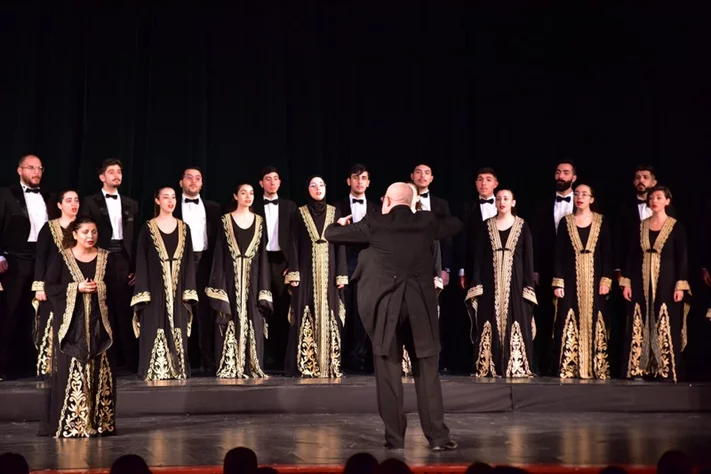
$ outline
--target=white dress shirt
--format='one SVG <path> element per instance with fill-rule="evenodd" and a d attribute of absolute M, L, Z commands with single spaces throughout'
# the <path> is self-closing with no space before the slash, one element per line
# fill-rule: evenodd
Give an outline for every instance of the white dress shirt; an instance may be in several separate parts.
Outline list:
<path fill-rule="evenodd" d="M 496 216 L 497 212 L 494 195 L 488 198 L 479 196 L 479 200 L 491 200 L 491 203 L 488 202 L 484 203 L 479 202 L 479 205 L 482 218 L 482 222 L 492 217 Z M 458 276 L 465 276 L 465 268 L 460 268 L 458 272 Z"/>
<path fill-rule="evenodd" d="M 195 199 L 198 199 L 198 203 L 190 202 L 185 202 L 187 196 L 182 195 L 181 206 L 183 220 L 190 228 L 192 243 L 194 252 L 202 252 L 207 250 L 207 236 L 206 213 L 204 203 L 199 194 Z"/>
<path fill-rule="evenodd" d="M 569 193 L 564 195 L 559 193 L 556 193 L 557 198 L 559 196 L 563 198 L 570 198 L 570 202 L 562 201 L 558 202 L 557 199 L 554 205 L 554 210 L 555 228 L 557 233 L 558 226 L 563 217 L 573 213 L 574 208 L 573 197 L 573 192 L 572 189 Z"/>
<path fill-rule="evenodd" d="M 637 208 L 638 206 L 638 214 L 639 212 L 640 221 L 644 220 L 652 216 L 653 212 L 651 208 L 648 205 L 648 201 L 646 200 L 643 202 L 639 202 Z"/>
<path fill-rule="evenodd" d="M 429 190 L 424 190 L 426 191 L 421 192 L 419 198 L 418 197 L 420 204 L 421 202 L 421 210 L 424 211 L 431 211 L 431 197 L 429 193 Z M 427 197 L 423 197 L 422 195 L 423 193 L 427 193 Z"/>
<path fill-rule="evenodd" d="M 267 234 L 267 241 L 266 250 L 276 252 L 281 250 L 279 243 L 279 205 L 269 204 L 265 203 L 264 206 Z M 264 201 L 271 201 L 278 198 L 278 195 L 271 199 L 269 199 L 264 195 Z"/>
<path fill-rule="evenodd" d="M 29 187 L 21 182 L 21 186 L 28 212 L 28 215 L 30 223 L 30 232 L 27 239 L 27 242 L 37 242 L 38 234 L 48 219 L 46 204 L 41 194 L 42 193 L 26 192 Z"/>
<path fill-rule="evenodd" d="M 365 195 L 361 198 L 357 198 L 350 194 L 349 195 L 349 200 L 351 212 L 352 220 L 353 223 L 357 223 L 364 218 L 367 212 L 367 201 Z M 362 203 L 357 202 L 353 202 L 354 199 L 362 199 Z"/>
<path fill-rule="evenodd" d="M 115 194 L 116 198 L 110 198 L 106 195 L 113 195 L 102 189 L 102 193 L 104 196 L 106 202 L 110 220 L 112 227 L 112 240 L 123 240 L 122 210 L 121 199 L 119 193 Z"/>

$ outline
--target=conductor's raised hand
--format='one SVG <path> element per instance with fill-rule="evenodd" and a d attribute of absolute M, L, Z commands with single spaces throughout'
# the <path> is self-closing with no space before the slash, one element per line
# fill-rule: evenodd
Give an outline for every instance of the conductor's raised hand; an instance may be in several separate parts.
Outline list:
<path fill-rule="evenodd" d="M 337 220 L 338 225 L 340 226 L 344 226 L 349 225 L 352 221 L 352 215 L 347 215 L 349 216 L 342 217 Z"/>

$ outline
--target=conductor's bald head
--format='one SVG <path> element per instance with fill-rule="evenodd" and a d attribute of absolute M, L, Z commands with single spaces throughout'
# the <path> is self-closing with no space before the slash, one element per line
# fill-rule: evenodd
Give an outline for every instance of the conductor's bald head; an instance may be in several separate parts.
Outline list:
<path fill-rule="evenodd" d="M 390 185 L 383 200 L 382 213 L 385 214 L 389 213 L 392 208 L 399 205 L 404 205 L 409 208 L 414 198 L 414 191 L 407 183 L 398 182 Z"/>

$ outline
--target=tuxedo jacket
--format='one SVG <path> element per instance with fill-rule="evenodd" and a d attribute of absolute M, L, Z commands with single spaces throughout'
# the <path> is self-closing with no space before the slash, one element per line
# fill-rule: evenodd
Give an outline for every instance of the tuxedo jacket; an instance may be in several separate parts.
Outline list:
<path fill-rule="evenodd" d="M 456 272 L 462 267 L 467 275 L 470 279 L 473 274 L 477 240 L 480 234 L 480 229 L 483 224 L 482 219 L 481 208 L 478 200 L 465 204 L 464 211 L 462 215 L 462 231 L 456 241 Z M 455 268 L 450 269 L 454 272 Z"/>
<path fill-rule="evenodd" d="M 108 248 L 112 239 L 113 231 L 103 190 L 95 194 L 86 197 L 82 203 L 80 213 L 90 215 L 97 223 L 99 235 L 98 246 L 105 249 Z M 133 267 L 135 252 L 135 239 L 137 227 L 136 222 L 138 215 L 138 205 L 136 201 L 125 195 L 119 194 L 121 202 L 123 241 L 125 251 Z"/>
<path fill-rule="evenodd" d="M 201 199 L 205 208 L 206 217 L 207 243 L 207 254 L 212 256 L 217 237 L 220 231 L 222 210 L 218 202 Z M 174 212 L 174 217 L 183 221 L 182 209 L 184 197 L 181 192 L 178 196 L 178 200 Z M 190 232 L 195 232 L 192 228 Z"/>
<path fill-rule="evenodd" d="M 363 249 L 367 248 L 368 244 L 359 243 L 354 244 L 345 245 L 346 251 L 346 255 L 349 265 L 356 262 L 359 254 Z M 346 216 L 351 215 L 350 195 L 332 204 L 341 212 L 340 216 Z M 381 211 L 371 200 L 366 200 L 365 204 L 366 206 L 366 218 L 381 213 Z"/>
<path fill-rule="evenodd" d="M 23 258 L 34 258 L 33 246 L 28 244 L 27 239 L 31 229 L 31 225 L 23 189 L 19 183 L 0 189 L 0 255 L 8 254 Z M 49 192 L 41 191 L 41 195 L 45 202 L 50 220 L 56 216 L 57 207 L 51 205 L 54 200 Z"/>
<path fill-rule="evenodd" d="M 290 259 L 290 254 L 292 234 L 291 235 L 292 215 L 297 212 L 297 207 L 294 201 L 280 197 L 278 197 L 279 202 L 278 231 L 279 245 L 281 250 L 288 262 Z M 253 208 L 253 212 L 265 219 L 265 230 L 267 226 L 264 209 L 263 197 L 255 197 Z"/>
<path fill-rule="evenodd" d="M 453 272 L 458 271 L 453 268 L 454 260 L 453 256 L 454 250 L 453 236 L 449 236 L 440 242 L 441 247 L 442 263 L 443 268 L 449 269 Z M 431 211 L 437 218 L 450 217 L 451 215 L 449 203 L 444 199 L 430 194 L 430 201 Z"/>
<path fill-rule="evenodd" d="M 539 201 L 535 207 L 534 213 L 534 217 L 531 222 L 534 252 L 534 272 L 539 273 L 540 285 L 544 288 L 551 288 L 552 278 L 553 278 L 555 257 L 555 246 L 557 231 L 555 220 L 554 210 L 556 201 L 555 194 L 549 198 Z"/>

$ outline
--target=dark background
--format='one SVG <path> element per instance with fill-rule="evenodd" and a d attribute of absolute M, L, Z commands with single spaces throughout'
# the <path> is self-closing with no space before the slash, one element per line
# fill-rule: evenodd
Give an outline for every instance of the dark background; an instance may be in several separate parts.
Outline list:
<path fill-rule="evenodd" d="M 699 224 L 710 217 L 704 207 L 709 171 L 711 76 L 708 65 L 711 34 L 706 11 L 682 5 L 619 2 L 615 5 L 576 2 L 519 4 L 475 1 L 391 2 L 287 1 L 244 2 L 160 6 L 150 3 L 110 8 L 75 2 L 27 2 L 0 5 L 0 185 L 16 182 L 16 160 L 26 152 L 39 155 L 47 169 L 42 187 L 52 190 L 75 186 L 84 194 L 98 191 L 97 167 L 105 157 L 118 157 L 125 163 L 123 192 L 140 200 L 145 218 L 150 217 L 152 192 L 162 184 L 177 184 L 184 166 L 199 165 L 206 178 L 205 196 L 227 205 L 236 183 L 256 180 L 263 165 L 277 165 L 284 181 L 281 194 L 303 201 L 309 174 L 324 173 L 331 201 L 346 194 L 345 178 L 352 162 L 366 163 L 372 175 L 371 199 L 377 199 L 391 181 L 406 179 L 413 166 L 423 160 L 432 164 L 435 176 L 432 191 L 450 200 L 455 213 L 474 192 L 474 173 L 486 164 L 497 168 L 502 185 L 514 187 L 523 218 L 529 214 L 535 200 L 551 195 L 554 166 L 558 158 L 573 158 L 579 165 L 579 178 L 596 186 L 603 212 L 612 212 L 621 199 L 631 199 L 633 167 L 642 162 L 656 165 L 661 183 L 671 186 L 675 204 L 698 249 Z M 692 253 L 692 268 L 697 276 L 699 267 Z"/>

